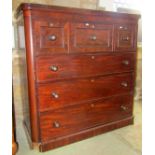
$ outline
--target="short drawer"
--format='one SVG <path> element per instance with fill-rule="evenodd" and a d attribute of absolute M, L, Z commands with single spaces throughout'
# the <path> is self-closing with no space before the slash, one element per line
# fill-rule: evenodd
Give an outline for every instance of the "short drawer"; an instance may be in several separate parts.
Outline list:
<path fill-rule="evenodd" d="M 61 109 L 55 110 L 51 112 L 45 113 L 40 115 L 40 122 L 41 140 L 44 141 L 52 139 L 59 137 L 65 136 L 79 132 L 85 129 L 104 124 L 116 121 L 132 116 L 132 95 L 126 95 L 122 96 L 119 96 L 105 99 L 99 100 L 95 102 L 90 102 L 83 104 Z"/>
<path fill-rule="evenodd" d="M 134 75 L 132 74 L 122 74 L 118 75 L 115 75 L 102 77 L 95 77 L 82 79 L 70 80 L 63 81 L 50 83 L 46 84 L 42 84 L 38 85 L 38 92 L 39 110 L 42 111 L 46 111 L 51 109 L 55 109 L 71 105 L 78 104 L 82 102 L 86 102 L 88 101 L 119 94 L 127 93 L 133 91 L 134 83 Z"/>
<path fill-rule="evenodd" d="M 112 51 L 112 45 L 113 29 L 113 25 L 107 24 L 106 24 L 86 23 L 88 22 L 84 23 L 72 23 L 71 26 L 71 51 L 69 52 L 97 52 Z"/>
<path fill-rule="evenodd" d="M 136 26 L 134 25 L 122 24 L 118 24 L 120 25 L 115 25 L 115 48 L 114 46 L 115 51 L 136 51 L 136 45 L 137 41 L 136 37 L 137 39 L 136 34 Z"/>
<path fill-rule="evenodd" d="M 55 53 L 68 53 L 68 34 L 68 23 L 61 22 L 55 21 L 35 21 L 34 24 L 34 35 L 35 43 L 36 55 L 52 54 Z"/>
<path fill-rule="evenodd" d="M 37 81 L 40 82 L 48 80 L 51 81 L 73 78 L 86 77 L 100 75 L 105 75 L 114 73 L 127 72 L 134 70 L 135 64 L 135 55 L 136 57 L 135 53 L 128 53 L 126 54 L 121 54 L 105 55 L 101 54 L 81 55 L 63 55 L 47 57 L 40 57 L 36 58 L 36 73 Z"/>

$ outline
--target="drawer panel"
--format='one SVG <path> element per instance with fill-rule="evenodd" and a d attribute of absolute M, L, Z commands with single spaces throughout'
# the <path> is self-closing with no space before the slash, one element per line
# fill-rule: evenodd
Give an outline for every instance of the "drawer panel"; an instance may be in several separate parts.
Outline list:
<path fill-rule="evenodd" d="M 81 102 L 85 102 L 96 99 L 114 95 L 118 94 L 127 93 L 133 91 L 134 81 L 134 75 L 132 74 L 120 74 L 122 75 L 117 75 L 101 77 L 81 79 L 75 80 L 68 80 L 59 82 L 55 82 L 46 84 L 42 84 L 38 85 L 38 93 L 39 107 L 40 111 L 45 111 L 50 109 L 54 109 L 80 103 Z"/>
<path fill-rule="evenodd" d="M 137 43 L 136 37 L 137 39 L 136 34 L 136 26 L 134 25 L 126 25 L 122 24 L 120 25 L 115 25 L 115 50 L 118 51 L 136 51 L 136 41 Z"/>
<path fill-rule="evenodd" d="M 125 96 L 120 96 L 99 100 L 95 102 L 92 102 L 74 106 L 67 108 L 55 110 L 51 112 L 42 114 L 40 116 L 41 139 L 43 141 L 49 140 L 55 138 L 72 134 L 88 128 L 90 128 L 98 125 L 105 124 L 111 122 L 120 120 L 131 116 L 132 114 L 132 95 L 123 95 Z"/>
<path fill-rule="evenodd" d="M 112 43 L 113 29 L 113 25 L 104 24 L 88 23 L 72 23 L 71 26 L 71 52 L 97 52 L 112 51 Z"/>
<path fill-rule="evenodd" d="M 34 28 L 35 34 L 34 32 L 35 42 L 36 54 L 45 54 L 62 53 L 68 53 L 68 43 L 67 45 L 68 39 L 67 35 L 68 31 L 68 23 L 64 23 L 59 21 L 60 22 L 54 21 L 35 21 L 34 24 Z"/>
<path fill-rule="evenodd" d="M 52 56 L 47 58 L 43 57 L 41 57 L 37 58 L 36 63 L 36 72 L 37 82 L 41 82 L 45 80 L 51 80 L 51 81 L 63 79 L 93 76 L 100 75 L 104 75 L 113 73 L 128 72 L 134 70 L 135 64 L 135 53 L 129 53 L 127 54 L 122 54 L 124 55 L 119 54 L 107 55 L 98 54 L 94 55 L 93 54 L 89 55 L 69 55 L 71 56 L 66 55 Z"/>

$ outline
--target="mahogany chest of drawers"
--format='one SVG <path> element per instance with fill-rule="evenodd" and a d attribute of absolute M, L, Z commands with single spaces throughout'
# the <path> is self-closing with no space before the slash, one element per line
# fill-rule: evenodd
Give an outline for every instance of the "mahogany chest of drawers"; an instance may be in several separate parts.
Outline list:
<path fill-rule="evenodd" d="M 17 13 L 19 17 L 23 18 L 20 23 L 23 23 L 25 28 L 26 56 L 27 75 L 28 83 L 29 107 L 30 117 L 25 119 L 25 125 L 33 143 L 39 145 L 40 151 L 44 151 L 58 147 L 93 136 L 125 126 L 133 123 L 133 100 L 135 76 L 136 59 L 137 25 L 139 15 L 101 11 L 96 11 L 84 9 L 77 9 L 53 6 L 49 6 L 36 4 L 30 4 L 24 3 L 18 8 Z"/>

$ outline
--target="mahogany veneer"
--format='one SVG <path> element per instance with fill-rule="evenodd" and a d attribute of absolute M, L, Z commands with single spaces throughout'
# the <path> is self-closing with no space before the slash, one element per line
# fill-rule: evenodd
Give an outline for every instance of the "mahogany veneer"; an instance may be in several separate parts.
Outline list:
<path fill-rule="evenodd" d="M 139 15 L 101 11 L 95 11 L 91 10 L 33 4 L 24 3 L 20 5 L 17 11 L 17 16 L 20 24 L 24 24 L 25 30 L 27 79 L 28 83 L 29 105 L 30 118 L 25 118 L 25 125 L 31 138 L 33 144 L 37 144 L 42 152 L 93 136 L 118 128 L 128 125 L 133 123 L 133 100 L 135 76 L 137 32 L 137 24 Z"/>

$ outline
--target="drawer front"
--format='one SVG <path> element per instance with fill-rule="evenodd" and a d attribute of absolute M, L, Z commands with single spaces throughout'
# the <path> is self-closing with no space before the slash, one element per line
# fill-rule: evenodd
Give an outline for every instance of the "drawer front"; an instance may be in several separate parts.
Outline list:
<path fill-rule="evenodd" d="M 132 95 L 123 95 L 125 96 L 120 96 L 99 100 L 95 102 L 91 102 L 66 108 L 56 110 L 49 113 L 45 113 L 40 115 L 40 120 L 41 136 L 41 140 L 44 141 L 63 136 L 66 136 L 83 130 L 89 128 L 99 125 L 104 124 L 111 122 L 120 120 L 131 116 L 132 114 Z"/>
<path fill-rule="evenodd" d="M 48 54 L 57 53 L 68 53 L 68 43 L 67 45 L 68 40 L 67 35 L 68 37 L 68 23 L 59 22 L 55 21 L 35 21 L 34 26 L 34 32 L 35 46 L 37 54 L 45 54 L 50 53 Z"/>
<path fill-rule="evenodd" d="M 80 77 L 84 77 L 100 75 L 104 75 L 113 73 L 128 72 L 132 70 L 134 70 L 135 64 L 135 53 L 130 53 L 122 55 L 120 54 L 114 55 L 104 55 L 100 54 L 94 55 L 72 55 L 68 56 L 66 55 L 52 56 L 47 58 L 43 57 L 41 57 L 37 58 L 36 63 L 36 72 L 37 82 L 41 82 L 45 80 L 51 80 L 51 81 L 64 79 Z"/>
<path fill-rule="evenodd" d="M 112 25 L 102 24 L 83 23 L 82 23 L 72 23 L 71 26 L 71 52 L 97 52 L 112 51 L 112 43 L 113 31 L 113 27 Z"/>
<path fill-rule="evenodd" d="M 116 52 L 117 50 L 122 51 L 136 51 L 136 29 L 135 25 L 125 25 L 121 24 L 123 25 L 115 25 L 115 48 Z"/>
<path fill-rule="evenodd" d="M 118 94 L 127 93 L 133 91 L 134 82 L 134 78 L 133 74 L 124 74 L 119 75 L 116 75 L 101 77 L 74 80 L 70 80 L 46 84 L 42 84 L 38 85 L 38 93 L 39 107 L 40 111 L 46 111 L 50 109 L 56 109 L 62 107 L 69 106 L 67 105 L 79 104 L 79 103 L 97 99 Z"/>

